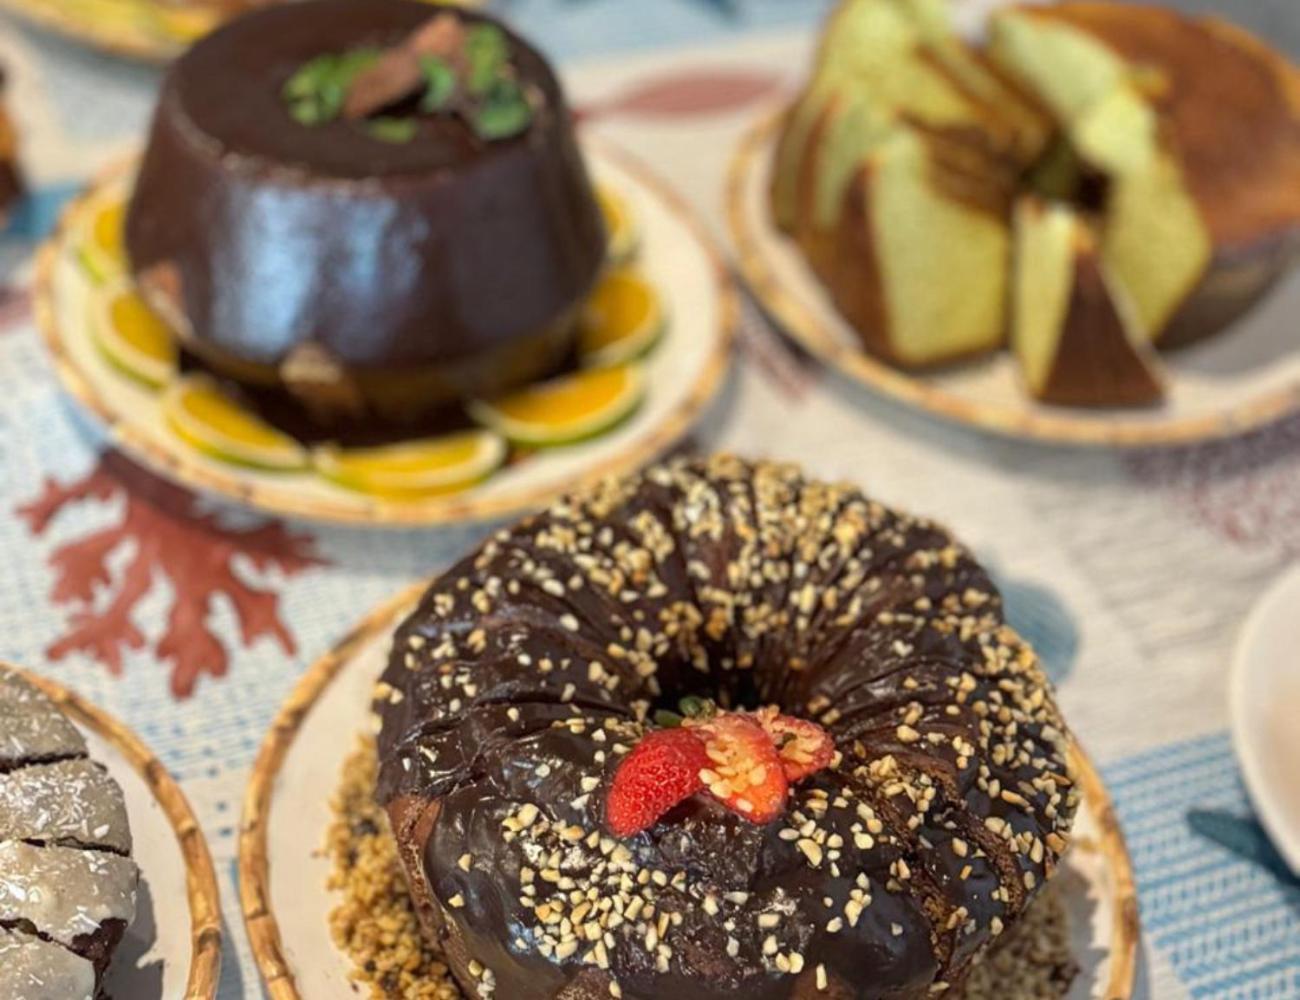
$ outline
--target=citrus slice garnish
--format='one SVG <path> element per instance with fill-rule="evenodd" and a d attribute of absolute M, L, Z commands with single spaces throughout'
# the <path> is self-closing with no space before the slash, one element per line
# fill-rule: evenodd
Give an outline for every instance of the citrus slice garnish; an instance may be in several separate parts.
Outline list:
<path fill-rule="evenodd" d="M 178 353 L 172 331 L 128 283 L 122 282 L 97 293 L 91 313 L 91 331 L 95 344 L 114 367 L 145 384 L 157 389 L 171 380 L 176 373 Z"/>
<path fill-rule="evenodd" d="M 597 189 L 597 200 L 604 218 L 608 241 L 608 258 L 610 263 L 617 266 L 626 263 L 636 256 L 640 248 L 641 234 L 639 221 L 626 198 L 606 185 L 599 185 Z"/>
<path fill-rule="evenodd" d="M 632 363 L 612 367 L 586 370 L 538 384 L 496 399 L 471 403 L 469 408 L 474 419 L 516 444 L 537 447 L 555 446 L 583 441 L 607 432 L 631 414 L 645 397 L 645 375 L 640 365 Z"/>
<path fill-rule="evenodd" d="M 151 27 L 164 36 L 177 41 L 192 42 L 211 32 L 220 22 L 220 15 L 212 8 L 187 10 L 151 5 L 148 12 L 153 23 Z"/>
<path fill-rule="evenodd" d="M 128 269 L 124 233 L 126 202 L 121 195 L 106 195 L 94 200 L 87 208 L 78 238 L 77 251 L 80 262 L 95 282 L 106 283 L 124 276 Z"/>
<path fill-rule="evenodd" d="M 373 495 L 397 499 L 414 499 L 460 491 L 482 482 L 504 463 L 508 450 L 505 439 L 491 430 L 476 429 L 432 438 L 373 448 L 356 449 L 322 446 L 313 451 L 313 462 L 321 475 L 346 488 Z"/>
<path fill-rule="evenodd" d="M 585 305 L 579 320 L 579 350 L 583 365 L 589 367 L 606 367 L 634 360 L 644 355 L 657 343 L 665 328 L 666 312 L 657 289 L 639 274 L 629 270 L 618 270 L 607 273 Z"/>
<path fill-rule="evenodd" d="M 175 381 L 163 396 L 162 405 L 166 422 L 176 434 L 201 452 L 225 462 L 273 471 L 291 471 L 307 467 L 309 459 L 306 450 L 294 439 L 270 426 L 230 398 L 207 376 L 193 375 Z"/>

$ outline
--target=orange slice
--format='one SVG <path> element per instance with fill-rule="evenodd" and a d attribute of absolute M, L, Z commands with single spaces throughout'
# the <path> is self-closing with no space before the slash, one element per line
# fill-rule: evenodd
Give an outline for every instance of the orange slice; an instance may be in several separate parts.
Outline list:
<path fill-rule="evenodd" d="M 626 418 L 638 407 L 645 395 L 645 376 L 641 365 L 633 363 L 606 368 L 592 369 L 554 379 L 496 399 L 472 402 L 469 408 L 474 419 L 518 446 L 545 447 L 577 443 L 606 433 Z"/>
<path fill-rule="evenodd" d="M 640 249 L 641 237 L 640 223 L 627 199 L 607 185 L 602 184 L 597 186 L 597 200 L 603 214 L 607 233 L 609 262 L 616 266 L 625 264 L 636 256 Z"/>
<path fill-rule="evenodd" d="M 204 375 L 193 375 L 175 381 L 163 397 L 162 406 L 165 419 L 176 434 L 201 452 L 224 462 L 272 471 L 291 471 L 305 468 L 309 461 L 306 450 L 294 439 L 270 426 L 224 394 L 214 381 Z"/>
<path fill-rule="evenodd" d="M 151 387 L 159 388 L 171 380 L 177 371 L 178 352 L 172 331 L 127 282 L 120 282 L 96 294 L 91 315 L 91 333 L 96 345 L 111 364 L 126 374 Z"/>
<path fill-rule="evenodd" d="M 77 250 L 79 260 L 94 281 L 105 284 L 127 275 L 128 267 L 124 236 L 126 202 L 120 195 L 112 194 L 95 199 L 87 208 L 78 237 Z"/>
<path fill-rule="evenodd" d="M 396 499 L 415 499 L 460 491 L 484 481 L 504 463 L 508 450 L 505 440 L 493 431 L 477 429 L 444 436 L 367 449 L 344 449 L 333 446 L 322 446 L 313 452 L 314 465 L 323 476 L 349 489 L 369 494 Z"/>
<path fill-rule="evenodd" d="M 642 357 L 652 349 L 661 337 L 666 326 L 666 311 L 657 289 L 641 276 L 630 270 L 615 270 L 604 277 L 586 304 L 579 320 L 579 349 L 583 365 L 589 367 L 604 367 L 621 364 Z"/>

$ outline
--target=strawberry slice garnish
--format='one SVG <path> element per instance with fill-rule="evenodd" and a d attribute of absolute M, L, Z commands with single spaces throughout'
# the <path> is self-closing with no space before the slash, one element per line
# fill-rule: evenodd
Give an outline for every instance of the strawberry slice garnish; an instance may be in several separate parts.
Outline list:
<path fill-rule="evenodd" d="M 758 710 L 754 717 L 776 745 L 787 781 L 793 784 L 830 766 L 834 758 L 835 750 L 834 743 L 829 734 L 820 726 L 810 721 L 780 714 L 775 707 Z"/>
<path fill-rule="evenodd" d="M 702 790 L 704 785 L 701 773 L 711 765 L 704 741 L 693 731 L 684 727 L 651 731 L 622 759 L 612 781 L 606 801 L 606 826 L 616 836 L 627 837 L 647 829 L 674 806 Z"/>
<path fill-rule="evenodd" d="M 627 837 L 649 828 L 675 805 L 704 790 L 742 817 L 756 824 L 768 823 L 782 815 L 791 785 L 831 765 L 836 751 L 829 733 L 814 723 L 780 714 L 776 707 L 761 709 L 755 713 L 719 711 L 713 704 L 700 701 L 700 706 L 684 706 L 684 715 L 661 713 L 671 727 L 650 731 L 622 761 L 614 775 L 606 801 L 606 827 L 618 837 Z"/>
<path fill-rule="evenodd" d="M 688 720 L 687 731 L 698 732 L 704 740 L 708 759 L 707 768 L 700 774 L 708 792 L 738 814 L 756 824 L 768 823 L 782 814 L 789 788 L 780 756 L 772 739 L 751 716 L 741 713 L 722 713 L 709 720 L 695 723 Z"/>

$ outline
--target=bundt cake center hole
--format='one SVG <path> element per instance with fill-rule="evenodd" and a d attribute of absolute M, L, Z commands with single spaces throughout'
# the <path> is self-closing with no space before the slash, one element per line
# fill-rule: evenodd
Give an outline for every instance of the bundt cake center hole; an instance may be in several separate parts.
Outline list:
<path fill-rule="evenodd" d="M 1059 134 L 1048 144 L 1044 153 L 1028 170 L 1023 182 L 1027 187 L 1047 200 L 1067 203 L 1091 214 L 1098 214 L 1104 211 L 1108 199 L 1110 183 L 1105 174 L 1089 165 L 1065 135 Z"/>
<path fill-rule="evenodd" d="M 676 715 L 683 714 L 684 702 L 688 708 L 693 700 L 713 703 L 720 709 L 728 711 L 755 711 L 760 708 L 775 706 L 784 713 L 789 708 L 783 701 L 761 687 L 758 678 L 762 671 L 750 670 L 734 670 L 715 675 L 690 672 L 695 676 L 683 676 L 679 683 L 667 686 L 651 706 L 652 716 L 660 711 Z"/>

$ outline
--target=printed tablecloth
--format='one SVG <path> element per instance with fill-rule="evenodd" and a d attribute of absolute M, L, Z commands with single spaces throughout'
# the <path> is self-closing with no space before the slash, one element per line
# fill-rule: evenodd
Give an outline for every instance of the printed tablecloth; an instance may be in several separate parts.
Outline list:
<path fill-rule="evenodd" d="M 697 447 L 800 460 L 819 475 L 852 479 L 882 499 L 947 521 L 994 567 L 1016 625 L 1036 643 L 1059 684 L 1068 717 L 1110 783 L 1135 861 L 1145 930 L 1139 997 L 1300 998 L 1300 886 L 1269 846 L 1251 812 L 1226 734 L 1225 670 L 1242 617 L 1274 576 L 1300 556 L 1300 419 L 1228 443 L 1124 455 L 1051 449 L 982 437 L 877 399 L 798 357 L 751 308 L 728 389 L 694 436 Z M 157 71 L 89 53 L 3 21 L 0 42 L 35 190 L 0 247 L 0 656 L 43 670 L 122 716 L 150 743 L 181 781 L 205 825 L 220 872 L 229 944 L 221 985 L 222 1000 L 261 995 L 239 919 L 234 867 L 238 811 L 249 767 L 273 713 L 302 670 L 374 603 L 445 565 L 489 530 L 484 526 L 404 532 L 346 530 L 271 521 L 234 511 L 157 481 L 103 444 L 59 390 L 31 322 L 25 259 L 61 203 L 95 168 L 140 141 L 157 87 Z M 559 58 L 586 123 L 650 162 L 694 203 L 720 234 L 724 168 L 745 125 L 800 78 L 820 0 L 653 0 L 517 0 L 503 9 Z M 1292 0 L 1242 0 L 1243 13 L 1272 37 L 1300 50 L 1300 18 Z"/>

